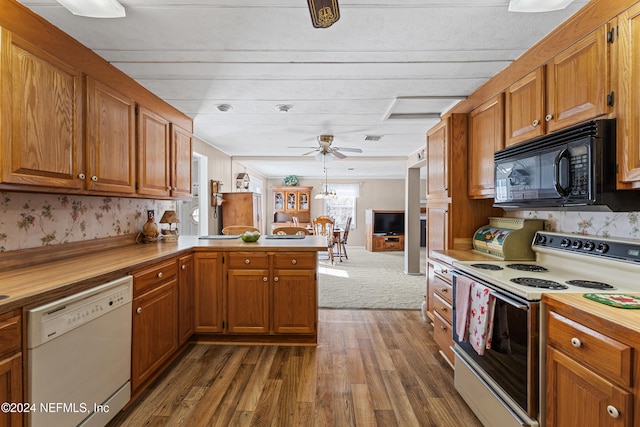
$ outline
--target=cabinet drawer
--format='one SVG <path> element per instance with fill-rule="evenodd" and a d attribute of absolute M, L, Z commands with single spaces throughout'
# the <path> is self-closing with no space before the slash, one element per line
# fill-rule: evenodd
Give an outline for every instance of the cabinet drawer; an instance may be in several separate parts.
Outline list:
<path fill-rule="evenodd" d="M 21 317 L 19 309 L 0 315 L 0 357 L 13 354 L 21 351 Z"/>
<path fill-rule="evenodd" d="M 627 386 L 632 386 L 633 351 L 630 347 L 609 337 L 554 312 L 549 312 L 547 328 L 548 333 L 547 340 L 549 344 L 561 350 L 573 358 L 589 365 L 592 369 L 616 383 Z"/>
<path fill-rule="evenodd" d="M 402 250 L 404 249 L 404 245 L 402 241 L 398 238 L 386 238 L 384 242 L 384 249 L 387 250 Z"/>
<path fill-rule="evenodd" d="M 172 259 L 162 263 L 154 265 L 148 268 L 135 271 L 132 273 L 134 278 L 134 295 L 139 295 L 161 284 L 177 278 L 177 263 L 175 259 Z"/>
<path fill-rule="evenodd" d="M 252 268 L 250 269 L 259 268 L 264 269 L 268 268 L 269 261 L 268 258 L 268 254 L 264 253 L 259 253 L 240 252 L 236 253 L 229 253 L 229 268 Z"/>
<path fill-rule="evenodd" d="M 434 283 L 433 288 L 434 294 L 437 294 L 439 296 L 450 305 L 452 305 L 452 286 L 448 283 L 444 281 L 436 275 L 434 278 Z"/>
<path fill-rule="evenodd" d="M 452 325 L 452 307 L 449 303 L 442 299 L 440 295 L 434 293 L 433 298 L 434 296 L 434 303 L 433 307 L 434 311 L 440 315 L 446 322 Z"/>
<path fill-rule="evenodd" d="M 313 269 L 315 266 L 316 255 L 315 251 L 310 253 L 278 253 L 274 254 L 274 268 L 279 269 L 288 269 L 292 268 L 309 269 Z"/>
<path fill-rule="evenodd" d="M 435 312 L 433 321 L 434 333 L 434 340 L 440 348 L 448 360 L 451 365 L 454 359 L 453 351 L 451 348 L 453 344 L 452 331 L 451 324 L 447 323 L 439 314 Z"/>

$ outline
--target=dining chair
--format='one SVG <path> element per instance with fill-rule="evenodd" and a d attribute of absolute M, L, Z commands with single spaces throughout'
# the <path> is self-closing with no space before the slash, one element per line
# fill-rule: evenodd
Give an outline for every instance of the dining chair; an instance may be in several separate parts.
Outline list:
<path fill-rule="evenodd" d="M 334 240 L 334 231 L 335 221 L 327 216 L 319 216 L 313 220 L 313 231 L 315 235 L 322 236 L 326 236 L 327 242 L 327 249 L 329 258 L 332 264 L 334 263 L 334 256 L 333 252 Z"/>
<path fill-rule="evenodd" d="M 343 252 L 345 257 L 348 261 L 348 254 L 347 256 L 346 246 L 352 220 L 352 217 L 348 217 L 343 231 L 340 237 L 336 239 L 337 247 L 338 245 L 339 257 Z"/>
<path fill-rule="evenodd" d="M 277 235 L 308 235 L 310 234 L 308 230 L 306 228 L 302 227 L 278 227 L 272 230 L 272 234 Z"/>
<path fill-rule="evenodd" d="M 238 225 L 233 225 L 235 226 L 228 226 L 223 228 L 222 230 L 222 234 L 227 235 L 231 235 L 242 234 L 247 231 L 252 231 L 259 232 L 261 231 L 257 228 L 252 226 Z"/>

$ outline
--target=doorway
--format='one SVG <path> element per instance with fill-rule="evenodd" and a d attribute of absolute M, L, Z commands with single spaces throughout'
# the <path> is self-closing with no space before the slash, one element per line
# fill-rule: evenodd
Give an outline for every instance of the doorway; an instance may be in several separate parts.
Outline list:
<path fill-rule="evenodd" d="M 208 209 L 209 195 L 207 189 L 207 157 L 194 152 L 192 159 L 192 199 L 179 202 L 180 209 L 178 214 L 180 219 L 181 235 L 192 235 L 199 236 L 208 235 Z"/>

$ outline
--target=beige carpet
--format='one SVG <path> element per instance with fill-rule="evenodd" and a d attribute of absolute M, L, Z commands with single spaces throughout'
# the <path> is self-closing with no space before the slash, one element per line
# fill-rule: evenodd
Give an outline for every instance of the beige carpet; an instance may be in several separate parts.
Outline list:
<path fill-rule="evenodd" d="M 349 260 L 337 261 L 332 266 L 329 260 L 319 259 L 319 278 L 318 282 L 319 304 L 320 308 L 404 309 L 419 310 L 426 292 L 425 259 L 424 248 L 421 253 L 421 275 L 404 275 L 404 252 L 370 252 L 361 247 L 348 247 Z"/>

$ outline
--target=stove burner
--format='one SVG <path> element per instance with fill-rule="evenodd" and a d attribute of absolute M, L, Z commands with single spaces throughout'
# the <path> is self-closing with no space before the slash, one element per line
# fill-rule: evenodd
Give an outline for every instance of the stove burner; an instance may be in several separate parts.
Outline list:
<path fill-rule="evenodd" d="M 517 270 L 523 271 L 534 272 L 545 272 L 549 270 L 544 267 L 533 264 L 510 264 L 506 266 L 508 267 Z"/>
<path fill-rule="evenodd" d="M 480 269 L 497 271 L 499 270 L 503 270 L 503 268 L 497 265 L 492 264 L 488 264 L 479 263 L 475 264 L 472 264 L 471 267 L 474 267 Z"/>
<path fill-rule="evenodd" d="M 549 289 L 553 290 L 568 289 L 568 286 L 553 281 L 535 278 L 523 277 L 521 278 L 514 278 L 510 280 L 517 284 L 531 287 Z"/>
<path fill-rule="evenodd" d="M 605 290 L 609 290 L 616 289 L 615 287 L 605 283 L 601 282 L 585 280 L 570 280 L 565 282 L 568 284 L 580 287 L 595 289 Z"/>

